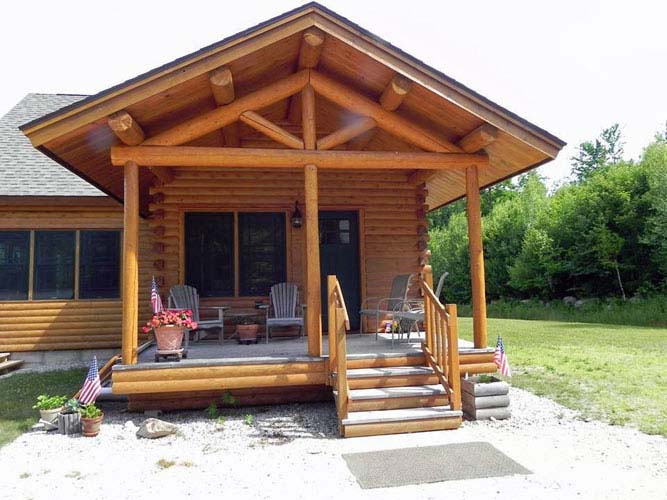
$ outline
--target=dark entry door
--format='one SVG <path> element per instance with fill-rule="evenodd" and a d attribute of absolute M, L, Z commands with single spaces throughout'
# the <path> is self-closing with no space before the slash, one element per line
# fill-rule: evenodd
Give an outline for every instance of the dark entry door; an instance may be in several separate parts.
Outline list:
<path fill-rule="evenodd" d="M 357 330 L 359 326 L 360 290 L 359 245 L 358 211 L 319 211 L 320 260 L 322 291 L 322 318 L 323 330 L 327 329 L 328 322 L 327 299 L 327 275 L 336 275 L 341 285 L 350 319 L 351 330 Z"/>

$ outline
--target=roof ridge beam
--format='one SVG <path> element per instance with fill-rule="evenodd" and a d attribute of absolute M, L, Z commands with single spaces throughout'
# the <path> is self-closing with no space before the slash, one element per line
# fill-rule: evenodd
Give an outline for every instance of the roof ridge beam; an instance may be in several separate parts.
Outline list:
<path fill-rule="evenodd" d="M 270 105 L 297 93 L 308 83 L 310 70 L 303 70 L 279 80 L 245 96 L 236 99 L 230 103 L 185 121 L 144 141 L 142 145 L 176 146 L 193 140 L 238 121 L 241 114 L 246 111 L 254 111 Z"/>
<path fill-rule="evenodd" d="M 305 69 L 315 69 L 319 63 L 325 39 L 325 32 L 315 27 L 303 31 L 299 52 L 297 67 L 297 71 Z M 296 95 L 291 97 L 287 116 L 289 121 L 295 122 L 302 116 L 298 105 L 299 99 Z"/>
<path fill-rule="evenodd" d="M 233 75 L 231 71 L 228 67 L 223 66 L 209 73 L 209 84 L 215 101 L 217 106 L 223 106 L 235 101 L 235 93 Z M 226 146 L 237 147 L 240 145 L 238 123 L 234 122 L 222 128 L 222 135 Z"/>

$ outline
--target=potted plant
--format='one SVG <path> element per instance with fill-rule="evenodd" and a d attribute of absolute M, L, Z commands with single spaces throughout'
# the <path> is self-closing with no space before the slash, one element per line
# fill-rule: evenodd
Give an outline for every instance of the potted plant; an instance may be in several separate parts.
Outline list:
<path fill-rule="evenodd" d="M 81 417 L 79 411 L 81 405 L 77 399 L 71 398 L 63 406 L 60 413 L 58 415 L 58 431 L 62 434 L 68 435 L 81 433 Z"/>
<path fill-rule="evenodd" d="M 193 319 L 192 310 L 165 310 L 154 314 L 151 319 L 142 329 L 145 333 L 154 332 L 158 351 L 177 351 L 181 349 L 184 334 L 186 330 L 193 330 L 197 328 L 197 324 Z"/>
<path fill-rule="evenodd" d="M 94 403 L 89 403 L 91 404 L 84 405 L 79 408 L 79 412 L 81 417 L 82 431 L 83 436 L 94 437 L 98 435 L 99 433 L 104 414 Z"/>
<path fill-rule="evenodd" d="M 39 410 L 41 420 L 45 423 L 57 428 L 58 413 L 59 414 L 63 406 L 67 400 L 67 396 L 51 396 L 46 394 L 38 395 L 35 405 L 33 405 L 33 409 Z"/>
<path fill-rule="evenodd" d="M 238 335 L 239 343 L 243 343 L 248 344 L 253 343 L 257 343 L 257 335 L 259 326 L 254 319 L 250 316 L 245 316 L 240 318 L 239 318 L 236 329 Z"/>

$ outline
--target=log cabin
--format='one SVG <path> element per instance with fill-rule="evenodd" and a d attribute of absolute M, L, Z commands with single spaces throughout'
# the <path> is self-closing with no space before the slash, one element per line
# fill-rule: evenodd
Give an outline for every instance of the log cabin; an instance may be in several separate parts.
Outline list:
<path fill-rule="evenodd" d="M 242 404 L 260 404 L 335 398 L 343 437 L 454 428 L 461 424 L 461 375 L 494 372 L 493 351 L 488 345 L 480 199 L 482 189 L 553 160 L 565 142 L 319 4 L 310 3 L 92 96 L 29 96 L 3 119 L 5 145 L 1 161 L 12 169 L 0 195 L 0 249 L 4 276 L 0 298 L 0 350 L 29 353 L 102 348 L 120 348 L 121 361 L 112 368 L 113 393 L 127 395 L 130 410 L 202 408 L 230 393 Z M 153 275 L 164 294 L 177 283 L 196 286 L 203 306 L 228 306 L 223 342 L 191 344 L 189 359 L 156 363 L 140 327 L 150 316 L 150 282 Z M 442 304 L 434 292 L 429 263 L 427 212 L 466 197 L 472 290 L 474 340 L 469 346 L 458 339 L 456 304 Z M 233 339 L 233 315 L 252 315 L 275 282 L 297 283 L 305 312 L 305 340 L 286 337 L 255 346 L 236 346 Z M 420 341 L 388 345 L 373 322 L 361 321 L 358 312 L 372 297 L 387 297 L 394 276 L 414 275 L 412 294 L 422 302 Z"/>

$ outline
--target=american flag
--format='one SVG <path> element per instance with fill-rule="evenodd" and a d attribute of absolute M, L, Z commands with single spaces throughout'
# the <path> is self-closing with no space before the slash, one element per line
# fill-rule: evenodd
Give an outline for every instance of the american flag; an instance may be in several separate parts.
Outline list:
<path fill-rule="evenodd" d="M 160 313 L 163 309 L 163 305 L 158 289 L 156 281 L 153 275 L 151 286 L 151 301 L 153 313 Z"/>
<path fill-rule="evenodd" d="M 494 361 L 497 367 L 499 368 L 502 375 L 505 376 L 511 377 L 511 371 L 508 359 L 505 350 L 504 344 L 501 336 L 498 336 L 498 338 L 494 355 Z"/>
<path fill-rule="evenodd" d="M 94 403 L 101 391 L 101 387 L 96 356 L 94 356 L 78 398 L 81 404 L 85 404 Z"/>

